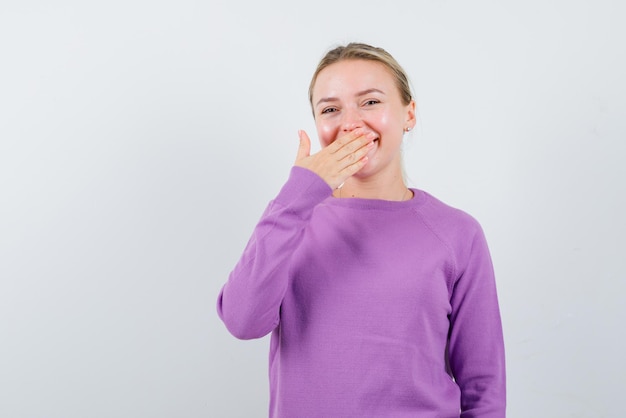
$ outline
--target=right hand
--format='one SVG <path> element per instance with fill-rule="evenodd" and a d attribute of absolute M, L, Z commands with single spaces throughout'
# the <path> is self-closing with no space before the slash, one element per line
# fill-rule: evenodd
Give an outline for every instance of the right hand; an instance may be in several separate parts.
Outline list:
<path fill-rule="evenodd" d="M 346 180 L 364 167 L 368 160 L 367 153 L 374 147 L 373 140 L 376 136 L 372 133 L 365 134 L 362 129 L 358 128 L 339 138 L 315 154 L 310 155 L 311 145 L 310 137 L 303 131 L 299 131 L 300 144 L 298 150 L 295 165 L 311 170 L 317 174 L 334 190 L 341 186 Z"/>

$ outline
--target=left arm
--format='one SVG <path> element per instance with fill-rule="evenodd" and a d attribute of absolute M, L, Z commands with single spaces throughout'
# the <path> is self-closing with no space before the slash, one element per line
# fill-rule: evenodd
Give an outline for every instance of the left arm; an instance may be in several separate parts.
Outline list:
<path fill-rule="evenodd" d="M 450 318 L 449 363 L 454 377 L 461 390 L 461 418 L 505 418 L 506 392 L 504 343 L 492 262 L 482 229 L 476 224 L 477 228 L 474 232 L 469 248 L 458 252 L 457 266 L 458 270 L 451 299 L 452 311 Z"/>

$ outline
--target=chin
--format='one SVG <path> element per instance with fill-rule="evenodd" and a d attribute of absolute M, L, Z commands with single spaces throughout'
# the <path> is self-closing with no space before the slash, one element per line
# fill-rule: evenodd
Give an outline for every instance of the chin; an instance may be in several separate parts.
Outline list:
<path fill-rule="evenodd" d="M 375 165 L 370 165 L 372 161 L 370 161 L 360 171 L 353 175 L 353 177 L 361 179 L 366 179 L 376 175 L 378 172 Z"/>

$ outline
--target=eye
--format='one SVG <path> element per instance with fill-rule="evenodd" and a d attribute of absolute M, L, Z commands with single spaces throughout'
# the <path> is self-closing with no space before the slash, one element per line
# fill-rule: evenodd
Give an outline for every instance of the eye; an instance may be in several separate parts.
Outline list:
<path fill-rule="evenodd" d="M 365 100 L 364 105 L 368 106 L 370 105 L 374 105 L 380 103 L 380 101 L 375 99 L 370 99 L 366 101 Z"/>
<path fill-rule="evenodd" d="M 336 112 L 338 109 L 334 107 L 326 107 L 328 108 L 324 108 L 321 112 L 323 114 Z"/>

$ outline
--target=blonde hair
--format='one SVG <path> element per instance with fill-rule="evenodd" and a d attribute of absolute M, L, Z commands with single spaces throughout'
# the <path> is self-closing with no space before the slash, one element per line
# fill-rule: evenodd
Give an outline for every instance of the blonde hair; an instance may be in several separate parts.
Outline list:
<path fill-rule="evenodd" d="M 408 78 L 405 72 L 393 56 L 383 49 L 362 43 L 350 43 L 347 45 L 337 47 L 327 52 L 325 56 L 320 61 L 312 77 L 309 88 L 309 100 L 312 107 L 312 100 L 313 90 L 318 76 L 321 71 L 332 64 L 345 60 L 364 60 L 378 62 L 384 65 L 390 71 L 396 82 L 403 104 L 407 105 L 411 102 L 413 98 Z"/>

